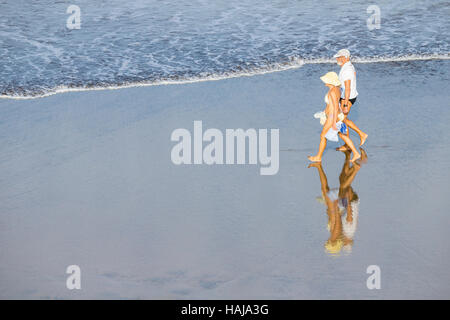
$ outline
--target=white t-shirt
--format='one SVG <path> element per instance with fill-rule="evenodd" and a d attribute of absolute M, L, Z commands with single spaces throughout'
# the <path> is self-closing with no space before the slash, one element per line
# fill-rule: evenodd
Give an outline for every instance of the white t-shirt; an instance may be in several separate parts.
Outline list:
<path fill-rule="evenodd" d="M 353 98 L 357 97 L 358 93 L 356 89 L 356 72 L 354 67 L 350 61 L 347 61 L 341 68 L 339 74 L 339 79 L 341 83 L 341 98 L 345 98 L 345 83 L 346 79 L 351 81 L 350 86 L 350 95 L 349 99 L 353 99 Z"/>

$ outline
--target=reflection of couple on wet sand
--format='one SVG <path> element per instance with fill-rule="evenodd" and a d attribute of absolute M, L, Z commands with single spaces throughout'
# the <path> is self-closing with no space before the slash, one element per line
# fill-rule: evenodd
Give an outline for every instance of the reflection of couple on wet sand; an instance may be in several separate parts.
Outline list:
<path fill-rule="evenodd" d="M 322 196 L 317 199 L 326 205 L 328 220 L 327 228 L 330 233 L 330 237 L 325 244 L 326 251 L 331 254 L 339 254 L 342 249 L 347 252 L 351 252 L 353 244 L 353 240 L 357 225 L 360 201 L 358 196 L 351 185 L 355 177 L 361 166 L 359 163 L 354 163 L 350 167 L 350 151 L 345 150 L 345 162 L 339 177 L 340 187 L 335 189 L 330 189 L 328 183 L 327 178 L 320 162 L 310 164 L 310 167 L 317 167 L 321 185 Z M 361 155 L 361 162 L 367 162 L 367 156 L 364 150 L 360 147 Z"/>
<path fill-rule="evenodd" d="M 359 129 L 351 120 L 347 118 L 351 108 L 355 104 L 358 93 L 356 89 L 356 72 L 350 60 L 350 52 L 346 49 L 342 49 L 334 56 L 341 67 L 339 76 L 334 72 L 329 72 L 320 78 L 329 89 L 325 97 L 326 109 L 322 112 L 315 113 L 314 117 L 319 118 L 323 128 L 320 138 L 321 138 L 317 155 L 307 157 L 311 162 L 320 162 L 328 140 L 337 142 L 339 136 L 346 144 L 337 149 L 340 151 L 350 150 L 354 153 L 351 162 L 358 160 L 361 156 L 350 139 L 348 127 L 357 132 L 360 137 L 360 146 L 362 146 L 366 140 L 368 135 Z"/>

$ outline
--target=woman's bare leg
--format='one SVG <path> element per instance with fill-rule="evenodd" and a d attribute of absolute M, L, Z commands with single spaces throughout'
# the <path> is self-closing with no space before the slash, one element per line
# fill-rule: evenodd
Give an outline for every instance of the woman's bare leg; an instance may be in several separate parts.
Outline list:
<path fill-rule="evenodd" d="M 321 190 L 324 197 L 327 197 L 327 193 L 328 193 L 330 189 L 329 188 L 327 178 L 322 166 L 323 165 L 319 162 L 315 163 L 313 163 L 308 166 L 311 167 L 316 167 L 318 170 L 321 186 Z"/>
<path fill-rule="evenodd" d="M 319 150 L 316 156 L 309 156 L 308 159 L 312 162 L 320 162 L 324 151 L 326 147 L 327 144 L 325 136 L 328 131 L 332 126 L 332 124 L 331 119 L 327 119 L 326 123 L 325 123 L 321 133 L 320 138 Z"/>
<path fill-rule="evenodd" d="M 316 156 L 309 156 L 308 159 L 313 162 L 321 162 L 321 159 L 324 151 L 326 147 L 326 138 L 322 135 L 321 134 L 321 138 L 319 146 L 319 150 Z"/>
<path fill-rule="evenodd" d="M 340 133 L 339 134 L 340 138 L 342 139 L 351 150 L 353 153 L 353 158 L 349 161 L 353 162 L 357 160 L 361 157 L 360 153 L 357 151 L 352 141 L 347 135 Z"/>

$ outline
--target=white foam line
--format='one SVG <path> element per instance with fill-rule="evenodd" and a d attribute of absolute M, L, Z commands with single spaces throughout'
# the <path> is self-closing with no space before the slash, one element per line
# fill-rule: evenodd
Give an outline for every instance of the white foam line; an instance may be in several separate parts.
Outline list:
<path fill-rule="evenodd" d="M 414 54 L 395 57 L 372 57 L 368 58 L 360 57 L 352 57 L 352 63 L 377 63 L 400 62 L 416 61 L 439 60 L 450 60 L 450 53 L 446 54 L 438 54 L 420 55 Z M 319 59 L 305 60 L 304 63 L 307 64 L 315 64 L 336 63 L 335 59 L 323 58 L 317 58 Z"/>
<path fill-rule="evenodd" d="M 334 64 L 336 60 L 327 58 L 307 59 L 303 59 L 295 57 L 290 62 L 282 63 L 276 63 L 254 70 L 246 70 L 239 72 L 234 72 L 195 77 L 178 80 L 160 80 L 149 82 L 138 82 L 121 85 L 105 86 L 101 86 L 89 88 L 69 88 L 65 86 L 59 86 L 48 92 L 40 95 L 32 96 L 4 95 L 0 95 L 0 98 L 20 100 L 26 100 L 46 97 L 62 93 L 87 91 L 114 90 L 135 87 L 158 86 L 163 85 L 185 84 L 210 81 L 215 81 L 233 78 L 254 76 L 300 68 L 302 66 L 306 64 Z M 438 60 L 450 60 L 450 53 L 446 54 L 416 55 L 408 55 L 396 57 L 381 57 L 365 58 L 353 57 L 352 60 L 355 63 L 376 63 L 399 62 L 415 61 Z"/>

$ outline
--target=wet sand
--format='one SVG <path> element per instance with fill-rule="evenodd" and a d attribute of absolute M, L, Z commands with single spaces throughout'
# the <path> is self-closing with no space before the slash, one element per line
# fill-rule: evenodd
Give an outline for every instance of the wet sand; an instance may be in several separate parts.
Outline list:
<path fill-rule="evenodd" d="M 327 250 L 325 245 L 331 236 L 327 228 L 329 215 L 323 202 L 318 168 L 308 168 L 307 156 L 317 151 L 321 126 L 312 114 L 322 109 L 326 89 L 318 78 L 327 71 L 337 71 L 337 66 L 325 64 L 307 65 L 298 69 L 257 76 L 188 84 L 68 93 L 29 101 L 0 100 L 0 261 L 0 298 L 42 298 L 258 299 L 262 298 L 291 299 L 450 298 L 450 246 L 446 235 L 450 221 L 449 215 L 450 117 L 448 88 L 450 61 L 357 64 L 359 98 L 349 117 L 370 135 L 364 147 L 369 160 L 353 171 L 352 191 L 360 201 L 352 245 L 335 242 Z M 170 159 L 172 131 L 177 128 L 193 129 L 193 120 L 202 120 L 204 128 L 280 128 L 280 167 L 277 176 L 261 176 L 256 165 L 174 165 Z M 330 189 L 338 188 L 345 161 L 344 153 L 333 151 L 339 144 L 329 143 L 321 165 Z M 66 266 L 78 264 L 82 272 L 82 289 L 69 291 L 66 287 Z M 381 290 L 367 290 L 368 265 L 378 265 L 381 269 Z M 358 137 L 352 132 L 352 139 L 359 145 Z"/>

